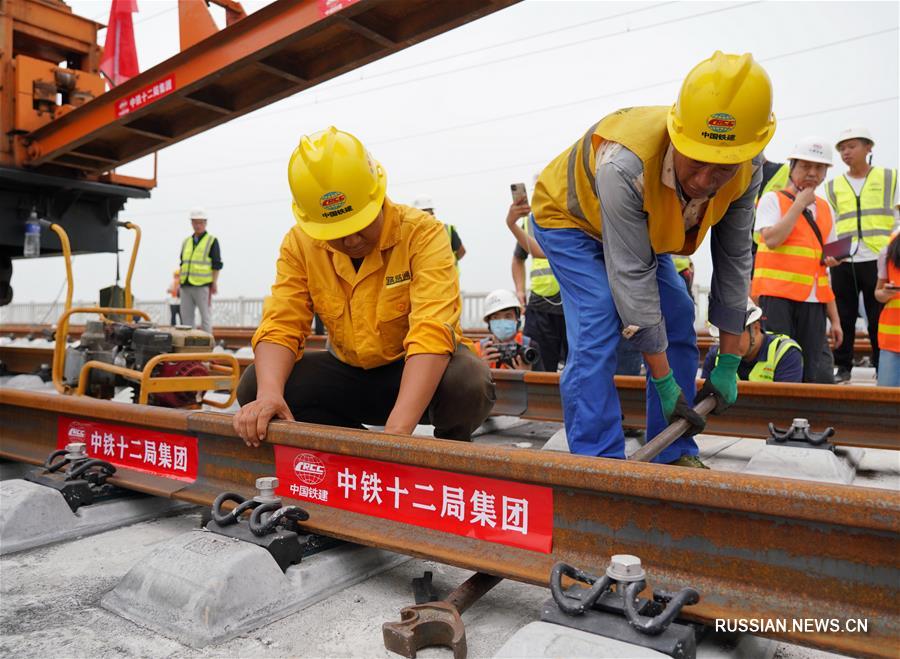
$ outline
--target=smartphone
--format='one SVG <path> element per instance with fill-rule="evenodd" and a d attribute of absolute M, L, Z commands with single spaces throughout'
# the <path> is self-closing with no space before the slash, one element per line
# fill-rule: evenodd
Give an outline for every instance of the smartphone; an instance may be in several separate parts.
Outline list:
<path fill-rule="evenodd" d="M 512 199 L 515 204 L 519 204 L 527 201 L 527 192 L 524 183 L 515 183 L 510 185 Z"/>

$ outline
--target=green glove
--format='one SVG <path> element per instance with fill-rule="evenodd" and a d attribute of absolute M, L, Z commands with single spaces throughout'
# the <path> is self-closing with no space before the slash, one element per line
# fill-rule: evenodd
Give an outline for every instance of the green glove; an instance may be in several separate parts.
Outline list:
<path fill-rule="evenodd" d="M 719 414 L 723 412 L 737 400 L 737 385 L 738 379 L 737 370 L 741 360 L 740 356 L 726 353 L 717 355 L 716 364 L 703 386 L 697 397 L 697 402 L 711 395 L 715 396 L 717 404 L 712 413 Z"/>
<path fill-rule="evenodd" d="M 690 426 L 687 435 L 694 435 L 702 432 L 705 427 L 705 419 L 694 411 L 687 402 L 680 387 L 675 380 L 672 370 L 666 376 L 658 379 L 651 377 L 653 383 L 659 396 L 665 418 L 670 423 L 679 418 L 686 420 Z"/>
<path fill-rule="evenodd" d="M 651 377 L 653 383 L 659 396 L 663 413 L 667 421 L 671 419 L 672 414 L 678 401 L 678 397 L 683 393 L 674 378 L 673 372 L 670 370 L 667 375 L 659 379 Z"/>

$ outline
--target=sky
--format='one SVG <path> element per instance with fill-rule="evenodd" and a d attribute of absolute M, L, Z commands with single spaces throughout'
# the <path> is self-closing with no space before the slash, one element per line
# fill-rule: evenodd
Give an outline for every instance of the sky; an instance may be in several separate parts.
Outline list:
<path fill-rule="evenodd" d="M 144 231 L 133 284 L 137 300 L 163 300 L 183 239 L 190 234 L 189 210 L 199 206 L 209 213 L 208 230 L 220 240 L 224 266 L 219 282 L 219 297 L 261 297 L 269 293 L 281 238 L 293 226 L 286 172 L 288 159 L 302 136 L 333 125 L 357 135 L 387 171 L 389 198 L 404 204 L 423 194 L 433 198 L 438 218 L 456 226 L 468 251 L 460 265 L 462 290 L 476 293 L 512 285 L 510 269 L 514 240 L 505 225 L 511 183 L 524 182 L 530 193 L 535 175 L 601 117 L 620 107 L 673 104 L 683 76 L 715 50 L 752 53 L 772 77 L 777 130 L 765 153 L 770 160 L 784 160 L 794 142 L 816 135 L 830 142 L 847 126 L 865 124 L 875 137 L 874 165 L 898 167 L 898 26 L 900 2 L 612 2 L 526 1 L 495 13 L 172 146 L 159 153 L 158 185 L 149 200 L 130 200 L 118 219 L 136 222 Z M 178 53 L 177 5 L 174 0 L 138 0 L 135 29 L 141 71 Z M 52 301 L 63 293 L 64 266 L 60 258 L 14 262 L 15 302 Z M 89 300 L 116 278 L 114 254 L 75 256 L 75 300 Z M 67 0 L 75 13 L 107 23 L 110 0 Z M 697 284 L 708 285 L 711 267 L 707 241 L 695 257 Z M 145 159 L 119 169 L 120 173 L 150 176 L 153 162 Z M 130 257 L 131 233 L 120 231 L 122 273 Z M 249 14 L 268 2 L 242 2 Z M 836 154 L 834 174 L 845 170 Z M 213 11 L 220 27 L 225 15 Z"/>

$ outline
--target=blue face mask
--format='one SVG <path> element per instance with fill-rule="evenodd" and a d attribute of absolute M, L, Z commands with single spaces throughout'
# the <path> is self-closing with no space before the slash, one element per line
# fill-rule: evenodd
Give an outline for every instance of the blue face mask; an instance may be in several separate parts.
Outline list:
<path fill-rule="evenodd" d="M 491 333 L 501 341 L 508 341 L 514 337 L 518 327 L 518 323 L 516 320 L 506 319 L 495 319 L 489 321 L 489 326 Z"/>

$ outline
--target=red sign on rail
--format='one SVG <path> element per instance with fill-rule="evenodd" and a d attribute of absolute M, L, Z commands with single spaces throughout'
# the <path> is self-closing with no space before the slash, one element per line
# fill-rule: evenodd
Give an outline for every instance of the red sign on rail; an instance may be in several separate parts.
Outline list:
<path fill-rule="evenodd" d="M 196 481 L 198 468 L 198 439 L 195 437 L 76 418 L 59 415 L 58 420 L 58 448 L 64 448 L 69 442 L 82 442 L 86 444 L 87 452 L 90 457 L 104 460 L 112 464 L 169 478 L 191 482 Z"/>
<path fill-rule="evenodd" d="M 354 512 L 487 541 L 547 553 L 551 551 L 553 520 L 552 489 L 501 480 L 276 445 L 276 473 L 280 483 L 276 492 L 280 495 Z"/>
<path fill-rule="evenodd" d="M 320 13 L 323 17 L 326 17 L 358 1 L 359 0 L 318 0 L 318 6 Z"/>
<path fill-rule="evenodd" d="M 156 82 L 152 83 L 141 89 L 117 101 L 115 107 L 115 112 L 117 119 L 137 110 L 146 105 L 162 97 L 171 93 L 175 90 L 175 74 L 173 73 Z"/>

